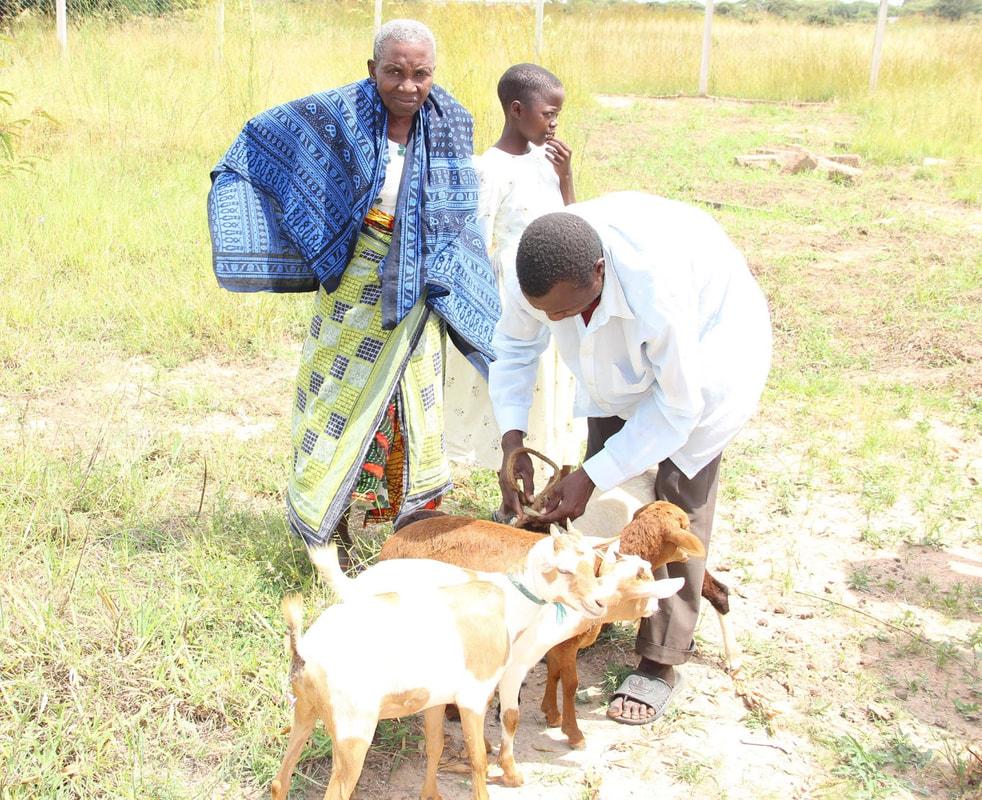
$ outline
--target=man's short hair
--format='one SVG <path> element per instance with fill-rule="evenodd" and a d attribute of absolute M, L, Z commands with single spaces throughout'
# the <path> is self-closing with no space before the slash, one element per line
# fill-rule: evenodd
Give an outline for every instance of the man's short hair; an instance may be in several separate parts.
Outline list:
<path fill-rule="evenodd" d="M 426 43 L 431 47 L 435 62 L 436 54 L 436 44 L 434 36 L 430 29 L 423 23 L 412 19 L 395 19 L 387 22 L 381 26 L 375 37 L 373 47 L 373 60 L 379 61 L 390 43 Z"/>
<path fill-rule="evenodd" d="M 508 68 L 499 80 L 497 87 L 498 98 L 503 108 L 507 109 L 513 100 L 518 100 L 524 104 L 530 103 L 534 98 L 543 96 L 547 92 L 554 92 L 563 89 L 563 85 L 557 76 L 540 66 L 529 63 L 521 63 Z"/>
<path fill-rule="evenodd" d="M 594 273 L 594 266 L 603 254 L 601 239 L 595 229 L 582 218 L 567 212 L 554 212 L 538 218 L 528 225 L 520 240 L 516 258 L 516 269 L 521 291 L 528 297 L 543 297 L 560 282 L 565 281 L 579 287 L 588 285 Z"/>

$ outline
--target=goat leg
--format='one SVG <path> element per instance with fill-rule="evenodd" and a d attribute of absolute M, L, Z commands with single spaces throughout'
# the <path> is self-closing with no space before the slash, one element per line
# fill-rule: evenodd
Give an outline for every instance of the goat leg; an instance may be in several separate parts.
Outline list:
<path fill-rule="evenodd" d="M 717 615 L 720 625 L 724 649 L 724 655 L 727 671 L 734 676 L 738 673 L 742 665 L 742 654 L 733 636 L 728 622 L 725 615 L 721 613 L 717 613 Z"/>
<path fill-rule="evenodd" d="M 460 706 L 462 728 L 471 763 L 472 773 L 473 800 L 489 800 L 487 788 L 487 753 L 485 749 L 484 726 L 484 713 Z"/>
<path fill-rule="evenodd" d="M 323 800 L 350 800 L 355 788 L 363 767 L 365 758 L 371 742 L 371 735 L 366 739 L 358 737 L 347 737 L 339 739 L 332 734 L 332 767 L 330 780 Z"/>
<path fill-rule="evenodd" d="M 729 613 L 729 597 L 730 589 L 707 570 L 704 573 L 701 596 L 711 604 L 717 613 L 723 641 L 725 663 L 728 672 L 735 675 L 740 668 L 742 663 L 741 654 L 725 616 Z"/>
<path fill-rule="evenodd" d="M 298 698 L 294 710 L 294 718 L 288 743 L 288 747 L 279 771 L 271 786 L 271 794 L 272 800 L 287 800 L 293 772 L 305 745 L 311 734 L 316 722 L 316 713 L 311 705 Z"/>
<path fill-rule="evenodd" d="M 525 780 L 517 768 L 514 756 L 514 741 L 520 718 L 518 697 L 522 680 L 528 669 L 507 669 L 499 682 L 498 688 L 502 731 L 498 759 L 498 764 L 503 772 L 502 781 L 505 786 L 514 787 L 521 786 Z"/>
<path fill-rule="evenodd" d="M 708 601 L 719 614 L 724 615 L 729 613 L 729 597 L 730 589 L 724 584 L 717 579 L 707 570 L 704 573 L 701 591 L 701 596 Z"/>
<path fill-rule="evenodd" d="M 444 747 L 444 733 L 443 722 L 445 707 L 438 705 L 425 709 L 423 713 L 424 719 L 425 744 L 427 760 L 425 778 L 420 800 L 441 800 L 436 781 L 439 763 Z"/>
<path fill-rule="evenodd" d="M 547 678 L 542 701 L 540 707 L 546 718 L 547 727 L 558 727 L 562 722 L 563 718 L 559 710 L 557 699 L 559 682 L 562 668 L 560 649 L 563 645 L 557 645 L 549 650 L 546 656 L 547 668 Z"/>

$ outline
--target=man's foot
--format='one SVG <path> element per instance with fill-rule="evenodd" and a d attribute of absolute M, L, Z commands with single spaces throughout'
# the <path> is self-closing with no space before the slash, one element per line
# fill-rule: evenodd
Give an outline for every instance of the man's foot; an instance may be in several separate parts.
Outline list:
<path fill-rule="evenodd" d="M 682 683 L 681 676 L 677 674 L 671 665 L 664 665 L 642 658 L 641 662 L 636 670 L 624 680 L 614 694 L 607 711 L 607 717 L 623 724 L 642 725 L 655 721 L 663 714 L 673 696 Z"/>

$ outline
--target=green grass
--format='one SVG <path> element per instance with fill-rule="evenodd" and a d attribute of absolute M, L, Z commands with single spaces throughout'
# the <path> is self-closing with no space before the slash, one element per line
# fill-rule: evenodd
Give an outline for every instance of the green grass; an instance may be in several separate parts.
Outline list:
<path fill-rule="evenodd" d="M 15 144 L 34 170 L 0 178 L 0 777 L 0 797 L 158 797 L 241 796 L 264 791 L 282 756 L 288 715 L 279 600 L 285 591 L 304 591 L 310 617 L 328 602 L 284 524 L 283 500 L 290 383 L 310 298 L 229 295 L 211 278 L 204 204 L 210 169 L 246 118 L 269 105 L 362 76 L 371 37 L 371 10 L 362 3 L 229 5 L 222 60 L 218 59 L 212 9 L 155 20 L 87 21 L 72 30 L 71 58 L 60 59 L 46 20 L 21 19 L 0 43 L 0 88 L 15 95 L 6 119 L 28 119 Z M 979 490 L 968 481 L 965 457 L 982 433 L 977 371 L 982 271 L 970 204 L 979 202 L 981 32 L 976 27 L 905 19 L 889 28 L 880 90 L 870 99 L 865 88 L 871 25 L 844 25 L 828 31 L 789 22 L 717 20 L 712 91 L 718 95 L 831 102 L 821 106 L 755 105 L 685 100 L 615 109 L 597 105 L 594 93 L 660 94 L 695 91 L 701 18 L 674 10 L 575 6 L 547 10 L 545 62 L 565 79 L 570 93 L 561 133 L 573 143 L 579 196 L 634 187 L 709 206 L 747 255 L 769 298 L 775 329 L 774 367 L 759 420 L 726 453 L 720 506 L 733 512 L 727 557 L 739 582 L 763 581 L 768 594 L 789 596 L 800 571 L 795 544 L 808 536 L 839 536 L 843 549 L 976 546 L 982 542 Z M 433 23 L 440 44 L 438 77 L 474 111 L 478 150 L 495 139 L 500 125 L 492 88 L 505 66 L 532 57 L 532 14 L 526 7 L 387 5 Z M 827 731 L 810 739 L 838 770 L 844 796 L 879 796 L 923 776 L 896 772 L 901 747 L 880 736 L 828 740 Z M 816 175 L 787 176 L 736 167 L 734 153 L 795 140 L 826 153 L 841 143 L 867 156 L 866 173 L 855 186 L 837 186 Z M 925 629 L 922 608 L 953 624 L 978 617 L 979 595 L 969 584 L 891 585 L 859 564 L 850 574 L 854 591 L 876 593 L 917 610 L 887 618 L 917 633 Z M 955 638 L 886 637 L 894 658 L 923 657 L 926 666 L 971 682 L 981 629 L 977 625 Z M 810 681 L 810 672 L 772 638 L 743 636 L 752 677 Z M 485 517 L 498 501 L 495 475 L 465 473 L 449 507 Z M 956 735 L 939 756 L 951 786 L 972 787 L 972 761 Z M 855 515 L 856 530 L 817 531 L 807 515 L 830 498 Z M 838 662 L 849 703 L 881 691 L 866 669 L 855 675 Z M 414 747 L 414 723 L 383 725 L 378 744 L 393 751 Z M 300 769 L 320 783 L 331 742 L 318 733 Z M 706 786 L 716 765 L 680 760 L 677 778 Z M 963 692 L 945 705 L 966 722 L 979 697 Z M 384 531 L 359 531 L 362 559 L 372 560 Z M 624 627 L 604 643 L 621 650 L 632 636 Z M 915 700 L 931 689 L 912 677 L 905 684 Z M 945 165 L 922 166 L 926 155 L 950 159 Z M 606 688 L 615 688 L 623 670 L 610 670 Z"/>

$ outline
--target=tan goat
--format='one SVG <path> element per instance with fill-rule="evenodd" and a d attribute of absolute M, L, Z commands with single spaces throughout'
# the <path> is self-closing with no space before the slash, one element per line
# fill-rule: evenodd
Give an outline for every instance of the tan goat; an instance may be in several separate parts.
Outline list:
<path fill-rule="evenodd" d="M 428 768 L 421 797 L 437 800 L 436 771 L 443 746 L 442 720 L 446 703 L 457 704 L 471 760 L 474 799 L 487 800 L 483 722 L 487 706 L 498 681 L 519 684 L 530 666 L 583 619 L 601 617 L 610 602 L 627 597 L 648 600 L 647 612 L 657 608 L 656 598 L 676 592 L 682 581 L 655 581 L 643 560 L 608 558 L 600 576 L 595 575 L 596 552 L 581 536 L 556 531 L 527 550 L 510 576 L 466 570 L 432 561 L 412 560 L 376 565 L 354 580 L 346 579 L 338 566 L 335 547 L 310 554 L 322 575 L 335 587 L 344 602 L 328 608 L 301 638 L 300 599 L 288 598 L 284 604 L 292 656 L 290 680 L 297 699 L 292 732 L 283 764 L 271 788 L 274 800 L 286 797 L 294 766 L 318 716 L 323 720 L 334 742 L 334 764 L 325 800 L 348 800 L 354 787 L 379 720 L 423 711 Z M 517 728 L 517 705 L 502 698 L 502 720 L 505 731 Z M 521 782 L 510 751 L 498 759 L 511 783 Z M 381 588 L 398 590 L 375 595 Z M 400 668 L 390 667 L 395 656 Z"/>
<path fill-rule="evenodd" d="M 384 544 L 379 556 L 379 568 L 390 559 L 435 558 L 464 568 L 505 571 L 542 539 L 540 534 L 489 521 L 453 516 L 433 516 L 405 526 L 392 535 Z M 547 653 L 548 676 L 542 707 L 550 726 L 560 725 L 572 748 L 585 747 L 585 739 L 577 724 L 575 705 L 575 695 L 578 685 L 576 662 L 577 651 L 595 642 L 604 622 L 636 620 L 649 614 L 638 613 L 638 606 L 628 600 L 611 605 L 601 620 L 582 619 L 566 640 L 557 643 Z M 670 503 L 656 502 L 639 510 L 622 532 L 619 545 L 622 557 L 626 552 L 644 558 L 654 570 L 668 562 L 706 555 L 701 542 L 688 531 L 688 519 L 682 510 Z M 563 713 L 559 712 L 556 695 L 560 679 L 562 681 Z"/>

